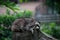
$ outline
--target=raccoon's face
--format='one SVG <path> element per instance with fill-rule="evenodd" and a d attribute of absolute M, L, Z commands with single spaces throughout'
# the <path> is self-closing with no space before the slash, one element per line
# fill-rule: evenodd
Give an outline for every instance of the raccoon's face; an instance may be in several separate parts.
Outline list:
<path fill-rule="evenodd" d="M 27 21 L 26 30 L 27 30 L 31 31 L 33 34 L 34 30 L 35 29 L 37 29 L 35 30 L 40 29 L 40 24 L 36 21 L 34 19 L 30 19 Z"/>

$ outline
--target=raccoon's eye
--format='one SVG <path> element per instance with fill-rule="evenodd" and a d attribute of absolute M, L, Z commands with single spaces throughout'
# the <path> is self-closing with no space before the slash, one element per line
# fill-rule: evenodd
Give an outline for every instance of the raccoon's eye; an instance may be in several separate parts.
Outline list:
<path fill-rule="evenodd" d="M 36 26 L 32 25 L 31 24 L 30 28 L 34 28 Z"/>

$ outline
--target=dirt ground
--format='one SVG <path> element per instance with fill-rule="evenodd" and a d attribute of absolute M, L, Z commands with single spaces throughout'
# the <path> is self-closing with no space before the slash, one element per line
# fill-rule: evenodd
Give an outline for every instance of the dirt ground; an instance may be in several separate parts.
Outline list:
<path fill-rule="evenodd" d="M 37 6 L 41 3 L 39 2 L 31 2 L 27 3 L 24 3 L 20 4 L 20 8 L 33 11 L 34 13 L 36 6 Z"/>

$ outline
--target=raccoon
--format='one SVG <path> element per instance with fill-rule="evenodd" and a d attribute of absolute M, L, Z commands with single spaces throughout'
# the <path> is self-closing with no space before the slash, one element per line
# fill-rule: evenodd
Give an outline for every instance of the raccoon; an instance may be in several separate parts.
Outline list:
<path fill-rule="evenodd" d="M 13 22 L 11 30 L 13 31 L 13 33 L 12 40 L 34 40 L 35 36 L 34 38 L 34 31 L 35 27 L 37 29 L 39 29 L 39 24 L 32 18 L 20 18 L 22 19 L 18 19 Z M 37 36 L 36 35 L 36 37 L 37 37 Z"/>
<path fill-rule="evenodd" d="M 46 35 L 40 30 L 40 23 L 35 20 L 32 18 L 21 18 L 23 19 L 18 19 L 15 21 L 14 22 L 12 25 L 11 31 L 12 30 L 13 31 L 12 40 L 58 40 L 54 38 Z"/>

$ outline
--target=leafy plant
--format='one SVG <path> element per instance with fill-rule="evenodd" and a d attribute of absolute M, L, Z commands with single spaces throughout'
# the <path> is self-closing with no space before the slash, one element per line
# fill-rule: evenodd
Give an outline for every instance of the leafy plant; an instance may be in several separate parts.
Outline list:
<path fill-rule="evenodd" d="M 55 23 L 50 23 L 46 24 L 43 24 L 42 27 L 42 31 L 53 36 L 54 37 L 58 39 L 60 39 L 60 26 L 56 26 L 58 25 Z"/>
<path fill-rule="evenodd" d="M 21 2 L 19 3 L 30 1 L 28 0 L 18 0 Z"/>
<path fill-rule="evenodd" d="M 20 13 L 16 13 L 10 14 L 10 10 L 8 10 L 5 15 L 0 15 L 0 26 L 2 24 L 7 27 L 11 26 L 11 25 L 15 19 L 20 18 L 24 18 L 22 17 L 27 18 L 33 17 L 32 16 L 32 12 L 29 10 L 27 10 L 23 11 L 25 10 L 18 12 Z"/>
<path fill-rule="evenodd" d="M 27 9 L 24 13 L 26 14 L 23 15 L 27 18 L 33 17 L 32 16 L 32 12 L 28 10 Z"/>
<path fill-rule="evenodd" d="M 15 12 L 17 11 L 15 10 L 20 10 L 18 6 L 13 2 L 11 2 L 8 0 L 0 0 L 0 5 L 3 5 L 7 7 L 8 8 L 9 8 Z"/>
<path fill-rule="evenodd" d="M 7 29 L 2 26 L 0 26 L 0 40 L 11 40 L 12 32 L 8 29 Z"/>
<path fill-rule="evenodd" d="M 47 6 L 48 6 L 57 11 L 59 15 L 60 13 L 60 4 L 59 0 L 46 0 L 46 2 L 45 2 Z"/>
<path fill-rule="evenodd" d="M 28 18 L 32 17 L 32 12 L 29 10 L 26 10 L 22 11 L 16 14 L 17 18 Z"/>
<path fill-rule="evenodd" d="M 3 22 L 4 26 L 9 27 L 9 25 L 11 25 L 16 18 L 13 16 L 10 15 L 6 15 L 2 18 L 4 18 Z"/>

